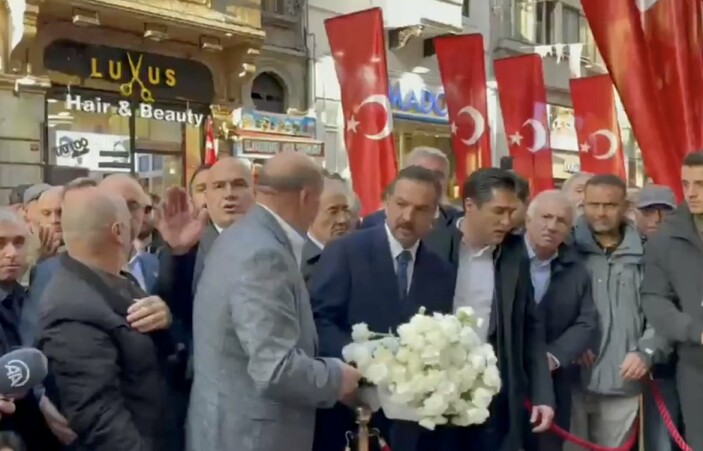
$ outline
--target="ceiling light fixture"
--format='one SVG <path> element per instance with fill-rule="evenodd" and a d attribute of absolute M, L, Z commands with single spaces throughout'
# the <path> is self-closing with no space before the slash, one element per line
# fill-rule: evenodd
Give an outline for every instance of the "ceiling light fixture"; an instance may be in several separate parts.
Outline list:
<path fill-rule="evenodd" d="M 144 32 L 143 37 L 158 42 L 166 41 L 169 37 L 168 30 L 166 26 L 158 24 L 144 24 Z"/>

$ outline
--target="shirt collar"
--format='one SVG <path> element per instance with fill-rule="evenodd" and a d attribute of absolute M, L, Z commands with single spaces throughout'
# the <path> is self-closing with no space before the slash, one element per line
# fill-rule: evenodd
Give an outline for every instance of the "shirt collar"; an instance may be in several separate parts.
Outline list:
<path fill-rule="evenodd" d="M 323 250 L 325 246 L 309 232 L 307 234 L 308 239 L 321 250 Z"/>
<path fill-rule="evenodd" d="M 224 229 L 213 222 L 212 223 L 213 227 L 214 227 L 218 234 L 221 234 Z"/>
<path fill-rule="evenodd" d="M 549 263 L 557 257 L 558 251 L 557 251 L 549 258 L 545 260 L 540 259 L 536 254 L 526 235 L 523 236 L 526 247 L 528 255 L 530 261 L 536 261 L 542 263 Z"/>
<path fill-rule="evenodd" d="M 420 241 L 416 241 L 411 247 L 406 249 L 392 234 L 389 227 L 387 223 L 384 225 L 390 246 L 391 254 L 394 260 L 405 250 L 410 251 L 412 258 L 413 263 L 417 257 L 416 256 Z"/>
<path fill-rule="evenodd" d="M 257 204 L 271 214 L 277 222 L 280 225 L 289 241 L 298 265 L 300 265 L 302 261 L 302 252 L 305 242 L 305 238 L 277 214 L 265 205 Z"/>
<path fill-rule="evenodd" d="M 9 299 L 19 298 L 23 298 L 24 293 L 24 289 L 21 284 L 17 283 L 13 283 L 8 285 L 0 285 L 0 303 L 2 303 Z"/>

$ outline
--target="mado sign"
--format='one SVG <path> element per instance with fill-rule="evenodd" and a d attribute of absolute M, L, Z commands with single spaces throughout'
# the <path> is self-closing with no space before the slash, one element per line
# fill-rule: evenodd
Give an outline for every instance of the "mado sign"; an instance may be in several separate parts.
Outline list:
<path fill-rule="evenodd" d="M 402 117 L 407 116 L 414 119 L 435 121 L 439 120 L 443 122 L 447 121 L 447 112 L 445 99 L 443 91 L 434 91 L 426 88 L 422 88 L 418 90 L 406 89 L 402 89 L 400 81 L 392 82 L 389 88 L 389 100 L 396 116 Z"/>

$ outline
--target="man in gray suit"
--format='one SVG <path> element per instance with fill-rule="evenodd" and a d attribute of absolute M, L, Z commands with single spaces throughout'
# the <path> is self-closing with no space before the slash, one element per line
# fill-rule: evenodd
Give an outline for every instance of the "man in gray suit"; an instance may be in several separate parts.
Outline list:
<path fill-rule="evenodd" d="M 330 407 L 338 400 L 349 400 L 355 392 L 360 378 L 358 371 L 336 359 L 315 358 L 317 350 L 317 337 L 307 290 L 300 269 L 305 232 L 317 214 L 323 183 L 321 169 L 303 154 L 282 153 L 269 160 L 260 173 L 256 195 L 257 205 L 243 218 L 220 235 L 207 258 L 194 303 L 194 377 L 187 428 L 187 450 L 192 451 L 311 451 L 316 407 Z"/>

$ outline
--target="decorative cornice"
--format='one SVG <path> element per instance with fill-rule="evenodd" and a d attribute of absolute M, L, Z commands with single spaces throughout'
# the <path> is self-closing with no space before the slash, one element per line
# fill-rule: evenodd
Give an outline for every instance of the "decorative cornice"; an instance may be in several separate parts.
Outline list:
<path fill-rule="evenodd" d="M 37 20 L 40 7 L 44 0 L 26 0 L 26 8 L 23 17 L 23 34 L 20 40 L 10 53 L 10 60 L 18 60 L 26 62 L 26 55 L 37 32 Z M 10 10 L 6 0 L 5 1 L 5 6 L 9 13 Z"/>

